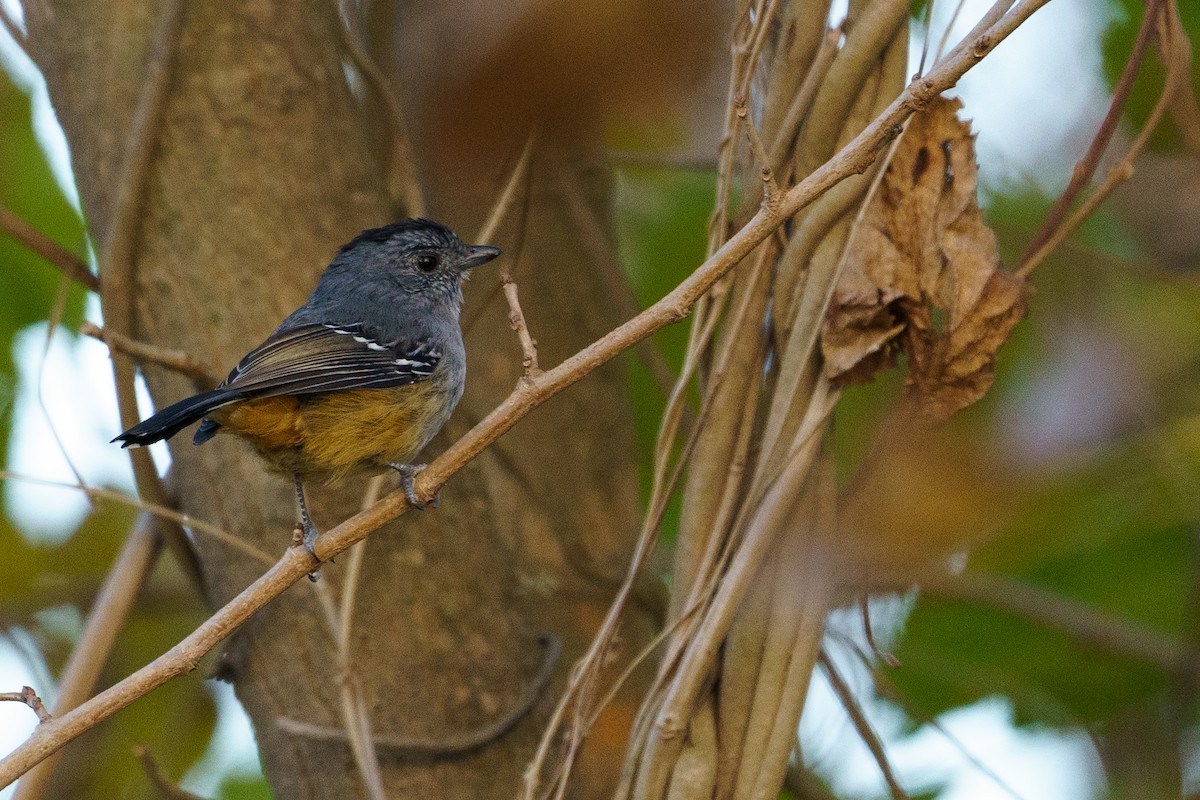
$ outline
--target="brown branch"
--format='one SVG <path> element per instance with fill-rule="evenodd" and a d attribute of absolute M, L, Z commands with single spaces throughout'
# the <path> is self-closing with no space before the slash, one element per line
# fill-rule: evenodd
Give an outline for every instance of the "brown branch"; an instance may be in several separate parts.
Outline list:
<path fill-rule="evenodd" d="M 465 754 L 476 750 L 508 733 L 529 711 L 539 699 L 549 682 L 561 654 L 562 642 L 558 636 L 551 634 L 541 634 L 538 639 L 545 651 L 537 674 L 527 685 L 519 701 L 514 708 L 493 722 L 469 732 L 435 739 L 422 739 L 375 735 L 374 742 L 376 748 L 395 758 L 436 760 Z M 347 732 L 343 729 L 311 724 L 283 716 L 275 722 L 282 731 L 318 741 L 349 742 Z"/>
<path fill-rule="evenodd" d="M 849 685 L 834 666 L 826 651 L 822 649 L 817 659 L 824 670 L 832 688 L 860 737 L 871 753 L 894 800 L 909 800 L 909 796 L 898 781 L 884 747 L 882 743 Z"/>
<path fill-rule="evenodd" d="M 80 328 L 81 333 L 101 341 L 113 350 L 117 350 L 130 356 L 140 362 L 154 364 L 190 377 L 198 390 L 211 389 L 221 381 L 211 368 L 182 351 L 174 350 L 135 340 L 118 332 L 85 321 Z"/>
<path fill-rule="evenodd" d="M 1186 85 L 1186 81 L 1190 73 L 1190 50 L 1175 8 L 1172 4 L 1166 11 L 1164 24 L 1160 32 L 1163 60 L 1168 68 L 1162 92 L 1142 129 L 1121 159 L 1109 171 L 1104 182 L 1092 192 L 1067 220 L 1056 220 L 1052 229 L 1048 226 L 1052 219 L 1048 218 L 1033 242 L 1042 241 L 1034 250 L 1032 243 L 1021 263 L 1014 271 L 1019 276 L 1026 277 L 1103 203 L 1119 185 L 1133 176 L 1134 162 L 1148 143 L 1150 136 L 1157 127 L 1174 99 Z M 1185 53 L 1182 59 L 1177 56 L 1181 49 Z M 1059 209 L 1057 204 L 1052 214 Z"/>
<path fill-rule="evenodd" d="M 782 223 L 846 177 L 866 171 L 912 113 L 955 84 L 958 79 L 1049 0 L 1025 0 L 991 27 L 978 28 L 925 76 L 909 85 L 888 108 L 835 156 L 785 193 L 777 210 L 761 209 L 682 283 L 654 305 L 553 368 L 519 384 L 508 398 L 415 478 L 417 499 L 432 500 L 440 486 L 536 407 L 661 328 L 686 317 L 694 303 Z M 51 753 L 161 684 L 194 668 L 207 652 L 278 595 L 312 571 L 312 558 L 303 548 L 292 548 L 272 567 L 167 653 L 67 714 L 39 727 L 29 738 L 0 763 L 0 788 L 7 785 Z M 391 492 L 376 504 L 326 532 L 317 542 L 317 558 L 326 561 L 409 509 L 403 492 Z"/>
<path fill-rule="evenodd" d="M 509 319 L 511 327 L 516 333 L 522 348 L 524 373 L 524 379 L 528 380 L 542 373 L 538 364 L 537 345 L 531 336 L 518 298 L 517 287 L 510 274 L 506 272 L 501 275 L 504 293 L 510 309 Z"/>
<path fill-rule="evenodd" d="M 199 796 L 187 791 L 176 785 L 169 779 L 148 749 L 141 745 L 136 745 L 132 748 L 133 753 L 140 763 L 148 779 L 164 800 L 204 800 Z"/>
<path fill-rule="evenodd" d="M 100 279 L 90 270 L 86 262 L 32 226 L 19 216 L 7 208 L 0 206 L 0 231 L 19 242 L 54 266 L 67 277 L 94 292 L 99 292 L 101 287 Z"/>
<path fill-rule="evenodd" d="M 1115 88 L 1109 109 L 1086 153 L 1075 166 L 1071 179 L 1029 244 L 1021 260 L 1023 264 L 1030 262 L 1050 239 L 1062 224 L 1069 208 L 1090 180 L 1115 132 L 1132 89 L 1134 81 L 1145 56 L 1158 14 L 1165 0 L 1147 0 L 1144 16 L 1122 74 Z"/>
<path fill-rule="evenodd" d="M 24 686 L 20 692 L 8 692 L 0 693 L 0 702 L 10 701 L 23 703 L 35 712 L 40 722 L 44 723 L 52 719 L 52 716 L 32 687 Z"/>

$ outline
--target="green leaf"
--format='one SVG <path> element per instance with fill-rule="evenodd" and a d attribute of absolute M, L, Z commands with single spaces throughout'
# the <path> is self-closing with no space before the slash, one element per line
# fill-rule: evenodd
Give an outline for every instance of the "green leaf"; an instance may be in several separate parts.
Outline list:
<path fill-rule="evenodd" d="M 267 783 L 263 777 L 235 776 L 224 779 L 218 790 L 217 800 L 272 800 L 273 796 Z"/>
<path fill-rule="evenodd" d="M 1175 477 L 1157 462 L 1157 448 L 1137 440 L 1111 451 L 1106 458 L 1051 479 L 1040 475 L 1016 516 L 998 537 L 972 554 L 969 563 L 973 571 L 999 574 L 1134 621 L 1160 633 L 1182 635 L 1186 621 L 1194 560 L 1193 499 L 1180 491 Z M 930 716 L 1001 693 L 1011 701 L 1016 723 L 1068 727 L 1099 722 L 1132 704 L 1144 702 L 1165 690 L 1169 676 L 1150 664 L 1077 641 L 1064 633 L 1012 613 L 976 603 L 924 595 L 918 600 L 895 652 L 903 665 L 891 675 L 904 696 Z"/>

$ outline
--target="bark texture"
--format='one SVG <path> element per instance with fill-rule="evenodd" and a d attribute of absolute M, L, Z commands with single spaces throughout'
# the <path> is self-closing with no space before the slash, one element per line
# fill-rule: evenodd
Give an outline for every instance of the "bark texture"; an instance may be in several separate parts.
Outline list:
<path fill-rule="evenodd" d="M 144 199 L 135 261 L 137 338 L 195 354 L 215 365 L 231 365 L 302 301 L 337 248 L 361 229 L 390 221 L 381 146 L 366 118 L 372 111 L 346 85 L 335 4 L 313 0 L 287 4 L 248 2 L 186 4 L 176 61 Z M 460 738 L 504 715 L 518 702 L 544 655 L 537 636 L 550 631 L 565 640 L 556 688 L 605 607 L 636 527 L 631 416 L 621 369 L 609 367 L 538 411 L 447 487 L 440 510 L 408 515 L 370 537 L 355 613 L 354 664 L 377 735 L 427 744 Z M 31 44 L 66 132 L 89 223 L 96 236 L 107 229 L 159 4 L 140 1 L 99 6 L 92 0 L 31 0 L 27 5 Z M 286 734 L 275 725 L 280 716 L 324 726 L 340 726 L 334 647 L 311 586 L 295 586 L 233 638 L 221 664 L 253 720 L 266 774 L 278 798 L 339 798 L 365 796 L 348 747 Z M 608 192 L 597 124 L 585 123 L 560 132 L 539 149 L 521 258 L 514 272 L 543 363 L 554 363 L 616 324 L 594 256 L 581 252 L 560 187 L 577 186 L 603 220 Z M 437 59 L 403 65 L 425 89 L 415 95 L 417 142 L 433 216 L 471 238 L 527 133 L 519 118 L 500 119 L 452 137 L 453 119 L 423 100 L 439 92 Z M 222 437 L 199 449 L 181 435 L 171 446 L 183 511 L 222 526 L 274 555 L 288 544 L 295 513 L 287 482 L 267 475 L 242 444 Z M 510 797 L 557 692 L 548 691 L 512 733 L 466 756 L 380 757 L 391 797 Z M 521 373 L 520 352 L 492 272 L 467 286 L 469 380 L 464 402 L 433 451 L 469 426 L 508 392 Z M 202 535 L 196 539 L 212 603 L 221 604 L 258 575 L 259 564 Z M 313 488 L 310 498 L 317 524 L 326 529 L 358 508 L 365 486 Z M 191 392 L 188 379 L 152 367 L 144 374 L 159 407 Z M 636 653 L 651 627 L 646 616 L 630 622 L 627 651 Z M 584 785 L 599 795 L 616 758 Z M 342 571 L 330 564 L 323 577 L 337 595 Z M 599 736 L 599 747 L 622 745 L 619 721 L 611 741 Z M 511 249 L 512 225 L 497 243 Z"/>

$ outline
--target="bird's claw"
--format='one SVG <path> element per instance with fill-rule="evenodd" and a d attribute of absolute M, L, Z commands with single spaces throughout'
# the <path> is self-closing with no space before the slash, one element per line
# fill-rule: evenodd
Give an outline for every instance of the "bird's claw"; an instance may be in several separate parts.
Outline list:
<path fill-rule="evenodd" d="M 392 468 L 399 473 L 401 480 L 401 485 L 408 503 L 419 512 L 425 510 L 427 504 L 420 501 L 416 494 L 414 486 L 414 479 L 417 474 L 426 468 L 427 464 L 391 464 Z M 440 507 L 440 491 L 433 501 L 434 508 Z"/>
<path fill-rule="evenodd" d="M 308 573 L 309 580 L 315 582 L 320 578 L 322 562 L 318 557 L 315 551 L 315 543 L 320 534 L 315 525 L 310 521 L 301 522 L 302 534 L 302 542 L 304 547 L 310 555 L 317 567 Z"/>

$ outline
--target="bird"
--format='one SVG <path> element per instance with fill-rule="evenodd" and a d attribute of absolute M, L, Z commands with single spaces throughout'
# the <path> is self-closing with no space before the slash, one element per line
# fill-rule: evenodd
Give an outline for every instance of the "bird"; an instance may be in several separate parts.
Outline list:
<path fill-rule="evenodd" d="M 466 374 L 466 356 L 460 324 L 464 282 L 472 270 L 502 254 L 499 248 L 486 245 L 465 245 L 449 227 L 427 219 L 410 219 L 363 231 L 338 251 L 306 301 L 242 359 L 218 387 L 173 403 L 112 439 L 123 447 L 144 446 L 169 438 L 199 420 L 193 443 L 200 446 L 222 432 L 246 439 L 271 470 L 293 479 L 305 547 L 319 567 L 314 545 L 320 534 L 307 509 L 303 482 L 314 479 L 332 483 L 345 478 L 397 470 L 409 504 L 423 510 L 413 488 L 413 478 L 425 465 L 412 462 L 445 423 L 462 396 Z"/>

